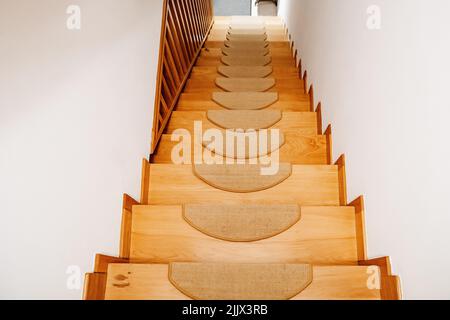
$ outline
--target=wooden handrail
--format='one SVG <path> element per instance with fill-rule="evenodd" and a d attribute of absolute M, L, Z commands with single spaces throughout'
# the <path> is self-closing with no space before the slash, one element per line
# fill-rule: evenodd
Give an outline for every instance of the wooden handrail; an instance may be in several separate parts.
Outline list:
<path fill-rule="evenodd" d="M 160 46 L 158 71 L 157 78 L 154 114 L 151 153 L 155 150 L 186 83 L 197 58 L 206 40 L 213 23 L 213 5 L 211 0 L 164 0 L 162 22 Z"/>

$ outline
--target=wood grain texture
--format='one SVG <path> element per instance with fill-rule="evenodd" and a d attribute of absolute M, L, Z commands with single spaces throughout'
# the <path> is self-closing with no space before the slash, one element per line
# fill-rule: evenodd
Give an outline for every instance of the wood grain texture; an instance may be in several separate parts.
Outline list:
<path fill-rule="evenodd" d="M 311 85 L 308 92 L 310 99 L 310 111 L 312 111 L 313 112 L 315 107 L 314 100 L 314 90 L 313 85 Z"/>
<path fill-rule="evenodd" d="M 168 263 L 172 261 L 200 261 L 242 263 L 248 262 L 261 263 L 302 263 L 352 265 L 357 265 L 357 258 L 355 228 L 355 216 L 353 207 L 301 207 L 301 220 L 286 231 L 271 238 L 258 241 L 245 243 L 229 242 L 210 237 L 189 225 L 183 218 L 182 205 L 176 206 L 140 206 L 134 207 L 135 218 L 133 222 L 131 261 L 142 263 Z"/>
<path fill-rule="evenodd" d="M 219 110 L 225 110 L 220 105 L 212 100 L 212 92 L 200 93 L 202 92 L 191 92 L 182 94 L 175 111 L 198 111 Z M 269 106 L 268 109 L 274 109 L 286 112 L 309 112 L 309 98 L 305 95 L 301 94 L 281 93 L 277 102 Z"/>
<path fill-rule="evenodd" d="M 107 279 L 107 273 L 89 273 L 85 275 L 84 284 L 83 296 L 83 300 L 87 301 L 91 301 L 104 300 L 105 298 L 105 294 Z"/>
<path fill-rule="evenodd" d="M 128 259 L 119 258 L 100 254 L 97 254 L 95 258 L 95 262 L 94 271 L 96 273 L 106 273 L 108 268 L 108 265 L 114 263 L 128 263 Z"/>
<path fill-rule="evenodd" d="M 225 66 L 218 65 L 220 66 L 197 66 L 193 68 L 190 79 L 193 80 L 203 80 L 207 79 L 213 81 L 219 76 L 219 72 L 218 68 L 228 68 Z M 297 76 L 297 71 L 294 67 L 269 66 L 264 69 L 270 68 L 272 71 L 271 75 L 277 79 L 277 80 L 286 79 L 301 81 Z M 301 91 L 300 94 L 304 94 Z"/>
<path fill-rule="evenodd" d="M 346 180 L 345 159 L 345 155 L 341 155 L 341 157 L 336 161 L 335 165 L 339 166 L 338 167 L 339 187 L 339 193 L 340 205 L 342 206 L 346 206 L 347 204 L 347 187 Z"/>
<path fill-rule="evenodd" d="M 215 82 L 216 86 L 228 92 L 264 92 L 269 90 L 274 87 L 276 83 L 275 79 L 271 78 L 217 78 Z M 190 90 L 188 91 L 192 92 L 195 90 Z M 189 90 L 187 88 L 186 92 Z"/>
<path fill-rule="evenodd" d="M 304 86 L 303 90 L 304 88 L 304 93 L 307 93 L 308 92 L 307 88 L 308 82 L 308 74 L 306 70 L 305 70 L 303 75 L 303 79 L 302 77 Z"/>
<path fill-rule="evenodd" d="M 214 79 L 206 77 L 202 79 L 194 78 L 189 80 L 185 89 L 185 93 L 201 93 L 206 95 L 210 98 L 214 92 L 276 92 L 280 95 L 300 96 L 302 94 L 301 90 L 302 82 L 298 79 L 291 79 L 289 78 L 273 80 L 272 76 L 265 78 L 225 78 L 221 77 Z M 312 111 L 309 107 L 307 111 Z M 218 81 L 217 79 L 222 79 Z"/>
<path fill-rule="evenodd" d="M 233 66 L 254 67 L 258 67 L 265 66 L 269 65 L 272 61 L 272 60 L 271 56 L 267 55 L 268 56 L 240 56 L 230 55 L 228 56 L 223 56 L 221 57 L 221 61 L 224 65 L 229 66 Z"/>
<path fill-rule="evenodd" d="M 127 260 L 130 256 L 131 235 L 132 215 L 132 207 L 135 205 L 139 205 L 139 202 L 138 202 L 128 195 L 124 194 L 123 198 L 122 219 L 121 227 L 120 246 L 120 250 L 119 257 Z"/>
<path fill-rule="evenodd" d="M 212 4 L 210 0 L 194 0 L 186 2 L 184 1 L 164 0 L 163 7 L 160 47 L 158 66 L 155 101 L 151 154 L 154 151 L 164 130 L 171 113 L 176 105 L 190 74 L 213 25 L 213 19 Z"/>
<path fill-rule="evenodd" d="M 348 205 L 355 208 L 355 216 L 356 234 L 357 242 L 358 260 L 363 261 L 368 260 L 367 253 L 366 231 L 365 224 L 365 212 L 364 197 L 360 196 Z"/>
<path fill-rule="evenodd" d="M 339 191 L 338 166 L 329 166 L 313 165 L 301 166 L 297 165 L 293 166 L 291 177 L 279 185 L 268 190 L 246 194 L 236 194 L 223 191 L 213 188 L 199 179 L 193 174 L 191 165 L 151 164 L 152 173 L 150 181 L 149 194 L 149 202 L 144 204 L 174 205 L 187 203 L 196 204 L 208 203 L 235 204 L 245 203 L 250 204 L 272 204 L 297 203 L 301 205 L 314 205 L 339 206 Z"/>
<path fill-rule="evenodd" d="M 333 160 L 333 153 L 332 146 L 333 148 L 332 141 L 332 129 L 331 125 L 329 125 L 324 133 L 325 137 L 326 135 L 327 145 L 327 156 L 328 164 L 332 164 Z"/>
<path fill-rule="evenodd" d="M 141 186 L 140 203 L 147 203 L 148 201 L 148 190 L 150 178 L 150 164 L 148 160 L 143 158 L 142 162 L 141 177 Z"/>
<path fill-rule="evenodd" d="M 321 135 L 322 135 L 323 131 L 322 126 L 322 105 L 320 102 L 317 107 L 315 113 L 316 111 L 317 117 L 317 124 L 318 134 Z"/>
<path fill-rule="evenodd" d="M 279 129 L 285 134 L 302 134 L 308 136 L 317 136 L 317 114 L 313 112 L 284 112 L 280 121 L 274 125 L 271 129 Z M 170 134 L 179 129 L 185 129 L 189 131 L 193 137 L 194 133 L 194 128 L 195 122 L 201 123 L 203 132 L 209 129 L 221 129 L 209 121 L 205 112 L 201 111 L 193 111 L 189 112 L 181 111 L 174 111 L 165 133 Z M 271 110 L 269 107 L 264 110 Z"/>
<path fill-rule="evenodd" d="M 189 300 L 189 298 L 183 294 L 172 285 L 168 278 L 169 271 L 168 266 L 164 264 L 156 265 L 132 265 L 111 265 L 109 269 L 105 296 L 107 300 Z M 334 299 L 347 300 L 376 300 L 380 299 L 380 290 L 371 290 L 367 288 L 367 280 L 366 267 L 350 266 L 314 266 L 313 273 L 314 276 L 312 284 L 292 300 L 330 300 Z M 120 282 L 116 279 L 125 279 Z"/>
<path fill-rule="evenodd" d="M 255 67 L 235 66 L 234 67 L 230 66 L 219 66 L 217 70 L 220 74 L 226 77 L 233 78 L 264 78 L 268 76 L 273 73 L 273 68 L 269 66 L 262 66 L 264 67 L 259 66 Z"/>
<path fill-rule="evenodd" d="M 381 279 L 380 284 L 381 290 L 380 292 L 382 300 L 402 300 L 402 292 L 400 278 L 397 276 L 392 275 L 390 257 L 380 257 L 382 258 L 370 259 L 372 260 L 359 261 L 359 265 L 369 266 L 371 265 L 378 266 L 380 270 L 380 277 Z"/>
<path fill-rule="evenodd" d="M 280 161 L 295 164 L 320 164 L 324 165 L 328 164 L 327 149 L 327 143 L 326 136 L 310 136 L 301 134 L 289 133 L 285 135 L 285 142 L 279 150 L 280 152 Z M 188 137 L 182 137 L 177 141 L 172 141 L 172 137 L 169 133 L 162 136 L 160 143 L 153 157 L 153 163 L 166 164 L 173 164 L 172 157 L 172 152 L 177 145 L 182 142 L 183 139 L 191 139 Z M 194 149 L 193 144 L 191 147 L 191 157 L 186 160 L 185 164 L 192 164 Z"/>

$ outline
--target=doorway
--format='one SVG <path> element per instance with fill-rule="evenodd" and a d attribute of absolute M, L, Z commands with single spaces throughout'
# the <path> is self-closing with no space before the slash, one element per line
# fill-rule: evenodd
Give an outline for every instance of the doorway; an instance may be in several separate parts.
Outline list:
<path fill-rule="evenodd" d="M 252 15 L 253 8 L 253 4 L 254 0 L 214 0 L 214 14 L 217 16 L 248 16 Z"/>

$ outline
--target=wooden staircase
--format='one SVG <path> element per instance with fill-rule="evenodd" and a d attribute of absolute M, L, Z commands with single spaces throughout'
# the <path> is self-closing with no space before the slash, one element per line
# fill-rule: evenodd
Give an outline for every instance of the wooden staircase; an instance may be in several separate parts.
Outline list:
<path fill-rule="evenodd" d="M 173 113 L 166 102 L 164 108 L 170 111 L 165 115 L 159 115 L 161 132 L 155 131 L 154 151 L 149 162 L 143 159 L 141 198 L 139 202 L 126 195 L 124 197 L 121 245 L 119 258 L 97 255 L 94 273 L 86 275 L 84 299 L 108 299 L 181 300 L 190 299 L 168 280 L 169 264 L 175 262 L 197 262 L 243 264 L 313 264 L 313 280 L 310 286 L 297 295 L 293 300 L 314 299 L 401 299 L 399 279 L 391 274 L 388 257 L 371 260 L 367 259 L 364 222 L 364 202 L 362 197 L 348 204 L 346 194 L 345 157 L 341 156 L 337 162 L 332 162 L 331 126 L 322 133 L 321 105 L 314 109 L 312 89 L 307 90 L 306 74 L 296 63 L 296 54 L 281 20 L 275 17 L 263 20 L 268 37 L 273 72 L 270 76 L 276 80 L 275 86 L 268 91 L 279 93 L 279 99 L 266 110 L 282 110 L 282 120 L 274 126 L 285 134 L 286 143 L 280 148 L 280 161 L 292 163 L 292 174 L 288 179 L 274 187 L 259 192 L 235 193 L 214 188 L 198 178 L 193 172 L 192 163 L 173 164 L 171 154 L 176 142 L 172 142 L 172 134 L 180 128 L 193 135 L 193 121 L 201 121 L 205 130 L 209 128 L 219 128 L 208 120 L 206 114 L 210 110 L 226 110 L 210 99 L 213 92 L 222 91 L 215 83 L 216 78 L 223 77 L 217 70 L 221 63 L 222 49 L 232 18 L 228 17 L 216 17 L 194 59 L 195 63 L 186 74 L 186 81 L 179 81 L 180 91 L 173 98 Z M 301 207 L 301 220 L 286 231 L 268 239 L 250 242 L 229 242 L 209 236 L 190 225 L 183 217 L 183 206 L 190 204 L 232 205 L 280 205 L 294 202 Z M 178 8 L 169 2 L 169 14 Z M 249 17 L 243 24 L 254 22 Z"/>

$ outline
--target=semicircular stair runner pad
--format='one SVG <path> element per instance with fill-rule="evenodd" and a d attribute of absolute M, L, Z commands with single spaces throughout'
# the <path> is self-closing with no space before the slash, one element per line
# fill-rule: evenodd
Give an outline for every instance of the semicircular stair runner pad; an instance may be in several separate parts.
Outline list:
<path fill-rule="evenodd" d="M 233 111 L 229 110 L 225 111 L 219 110 L 209 110 L 207 113 L 207 117 L 209 121 L 218 126 L 225 129 L 257 130 L 270 128 L 279 122 L 282 118 L 282 112 L 279 110 L 235 110 Z"/>
<path fill-rule="evenodd" d="M 218 66 L 218 72 L 222 75 L 229 78 L 264 78 L 272 74 L 273 70 L 272 66 Z"/>
<path fill-rule="evenodd" d="M 218 87 L 226 91 L 231 92 L 264 92 L 274 87 L 276 83 L 274 78 L 217 78 L 215 82 Z"/>
<path fill-rule="evenodd" d="M 265 48 L 269 46 L 269 42 L 265 41 L 266 42 L 258 42 L 252 41 L 254 42 L 244 41 L 230 41 L 228 40 L 224 42 L 225 46 L 230 48 L 247 49 L 261 49 Z"/>
<path fill-rule="evenodd" d="M 226 39 L 233 42 L 237 41 L 240 42 L 240 41 L 249 42 L 263 42 L 267 40 L 267 35 L 265 34 L 259 35 L 239 34 L 227 34 Z"/>
<path fill-rule="evenodd" d="M 300 208 L 298 205 L 185 205 L 183 215 L 185 220 L 194 228 L 207 235 L 222 240 L 234 242 L 248 242 L 257 241 L 270 238 L 282 233 L 298 223 L 301 217 Z"/>
<path fill-rule="evenodd" d="M 222 54 L 226 55 L 227 56 L 265 56 L 269 54 L 270 50 L 267 48 L 260 48 L 250 49 L 252 48 L 246 49 L 222 47 Z"/>
<path fill-rule="evenodd" d="M 257 131 L 249 132 L 233 132 L 232 135 L 234 150 L 227 150 L 226 144 L 224 143 L 217 145 L 216 141 L 213 142 L 203 141 L 202 146 L 215 154 L 231 159 L 251 159 L 264 157 L 280 149 L 285 143 L 285 138 L 284 134 L 280 133 L 273 138 L 279 140 L 272 141 L 272 131 L 268 129 L 267 134 L 266 146 L 262 146 Z M 238 143 L 243 142 L 243 147 Z M 227 144 L 229 140 L 228 135 L 227 137 Z M 223 132 L 223 137 L 227 134 Z"/>
<path fill-rule="evenodd" d="M 313 270 L 311 265 L 289 264 L 225 264 L 197 263 L 171 263 L 169 267 L 169 280 L 177 289 L 187 296 L 195 300 L 288 300 L 297 296 L 311 284 L 313 280 Z"/>
<path fill-rule="evenodd" d="M 292 165 L 288 163 L 279 163 L 277 172 L 272 175 L 263 175 L 263 169 L 268 168 L 262 165 L 244 164 L 193 164 L 193 173 L 201 180 L 213 187 L 224 191 L 238 193 L 249 193 L 267 190 L 280 184 L 291 176 L 292 172 Z"/>
<path fill-rule="evenodd" d="M 226 65 L 229 66 L 266 66 L 270 64 L 272 60 L 273 59 L 269 56 L 222 56 L 221 58 L 221 62 Z"/>
<path fill-rule="evenodd" d="M 212 95 L 212 100 L 216 103 L 225 108 L 232 110 L 259 110 L 267 108 L 277 102 L 279 98 L 278 92 L 214 92 Z"/>

